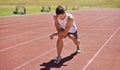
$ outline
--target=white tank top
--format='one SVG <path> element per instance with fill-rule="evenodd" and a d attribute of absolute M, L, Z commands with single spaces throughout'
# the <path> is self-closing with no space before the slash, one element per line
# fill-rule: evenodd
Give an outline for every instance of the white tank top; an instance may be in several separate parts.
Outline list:
<path fill-rule="evenodd" d="M 67 25 L 68 17 L 73 18 L 73 16 L 71 14 L 67 13 L 66 12 L 66 17 L 62 20 L 58 18 L 58 23 L 59 23 L 61 28 L 65 29 L 66 23 Z M 77 31 L 77 27 L 74 21 L 73 22 L 73 23 L 69 31 L 71 33 L 73 33 Z"/>

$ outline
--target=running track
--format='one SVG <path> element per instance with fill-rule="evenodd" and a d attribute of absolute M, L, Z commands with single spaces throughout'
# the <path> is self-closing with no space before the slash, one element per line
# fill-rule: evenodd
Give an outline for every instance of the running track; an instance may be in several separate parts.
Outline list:
<path fill-rule="evenodd" d="M 55 45 L 57 38 L 55 38 L 52 40 L 50 40 L 49 35 L 53 32 L 55 32 L 55 28 L 53 22 L 53 13 L 43 14 L 30 15 L 22 16 L 1 17 L 0 18 L 0 70 L 120 70 L 120 9 L 95 9 L 97 10 L 81 11 L 80 11 L 69 12 L 73 14 L 73 15 L 78 27 L 79 36 L 81 43 L 81 45 L 82 53 L 78 54 L 74 53 L 76 49 L 75 46 L 70 39 L 66 38 L 65 40 L 64 38 L 64 47 L 62 53 L 62 58 L 63 58 L 61 63 L 57 65 L 53 64 L 53 60 L 56 55 L 56 47 Z"/>

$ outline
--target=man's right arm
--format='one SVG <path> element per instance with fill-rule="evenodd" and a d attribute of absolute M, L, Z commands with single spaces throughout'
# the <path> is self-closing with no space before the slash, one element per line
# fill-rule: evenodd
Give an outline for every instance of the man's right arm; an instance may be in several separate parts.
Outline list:
<path fill-rule="evenodd" d="M 60 26 L 57 19 L 57 15 L 54 15 L 54 21 L 57 32 L 59 32 L 60 28 Z"/>

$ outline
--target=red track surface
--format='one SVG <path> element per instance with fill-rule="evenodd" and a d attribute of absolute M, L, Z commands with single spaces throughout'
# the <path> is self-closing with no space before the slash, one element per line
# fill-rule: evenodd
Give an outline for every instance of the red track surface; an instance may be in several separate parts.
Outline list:
<path fill-rule="evenodd" d="M 82 11 L 77 11 L 71 12 L 75 18 L 76 23 L 77 23 L 80 41 L 81 41 L 81 45 L 82 53 L 78 54 L 74 53 L 76 49 L 75 46 L 70 39 L 66 38 L 64 41 L 64 47 L 62 52 L 62 56 L 63 58 L 61 63 L 57 65 L 53 64 L 53 60 L 56 55 L 56 46 L 55 46 L 57 38 L 54 38 L 54 40 L 50 40 L 49 37 L 50 33 L 55 32 L 55 28 L 53 22 L 53 13 L 45 14 L 30 15 L 22 16 L 4 17 L 0 17 L 0 70 L 119 70 L 120 68 L 120 17 L 120 9 L 96 9 L 98 10 Z"/>

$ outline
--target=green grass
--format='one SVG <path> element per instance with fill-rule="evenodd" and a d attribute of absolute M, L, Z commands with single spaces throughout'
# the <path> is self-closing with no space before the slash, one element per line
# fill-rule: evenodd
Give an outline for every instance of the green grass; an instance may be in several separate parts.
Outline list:
<path fill-rule="evenodd" d="M 11 16 L 16 15 L 12 13 L 15 11 L 16 6 L 0 6 L 0 16 Z M 34 14 L 43 13 L 41 11 L 41 7 L 37 6 L 25 6 L 26 8 L 26 13 L 29 14 Z M 19 12 L 22 12 L 24 10 L 20 9 Z"/>
<path fill-rule="evenodd" d="M 12 11 L 15 9 L 12 7 L 7 7 L 9 6 L 3 7 L 5 6 L 0 6 L 0 16 L 9 16 L 13 14 Z"/>
<path fill-rule="evenodd" d="M 100 7 L 115 8 L 120 8 L 120 0 L 28 0 L 30 1 L 26 0 L 0 0 L 0 16 L 9 16 L 14 15 L 13 12 L 15 10 L 15 6 L 17 6 L 21 5 L 25 6 L 27 10 L 27 14 L 33 14 L 42 13 L 40 12 L 41 10 L 41 6 L 50 6 L 52 7 L 51 11 L 52 10 L 53 13 L 54 11 L 56 6 L 60 5 L 67 6 L 69 11 L 72 9 L 72 6 L 79 6 L 81 7 L 80 10 L 85 10 L 89 8 L 81 8 L 84 7 Z"/>
<path fill-rule="evenodd" d="M 40 5 L 38 6 L 47 5 L 53 6 L 60 5 L 65 5 L 69 6 L 73 5 L 86 6 L 90 6 L 105 7 L 119 7 L 120 9 L 120 0 L 0 0 L 0 5 L 38 5 L 36 6 Z"/>
<path fill-rule="evenodd" d="M 0 16 L 12 16 L 16 14 L 13 14 L 13 11 L 15 11 L 16 6 L 0 6 Z M 27 11 L 26 10 L 26 14 L 34 14 L 47 13 L 45 12 L 41 12 L 41 6 L 25 6 Z M 51 6 L 51 12 L 54 12 L 56 7 L 57 6 Z M 78 10 L 89 10 L 91 8 L 84 8 L 82 7 Z M 67 11 L 72 11 L 72 7 L 68 7 Z M 24 10 L 20 9 L 19 12 L 20 12 Z"/>

